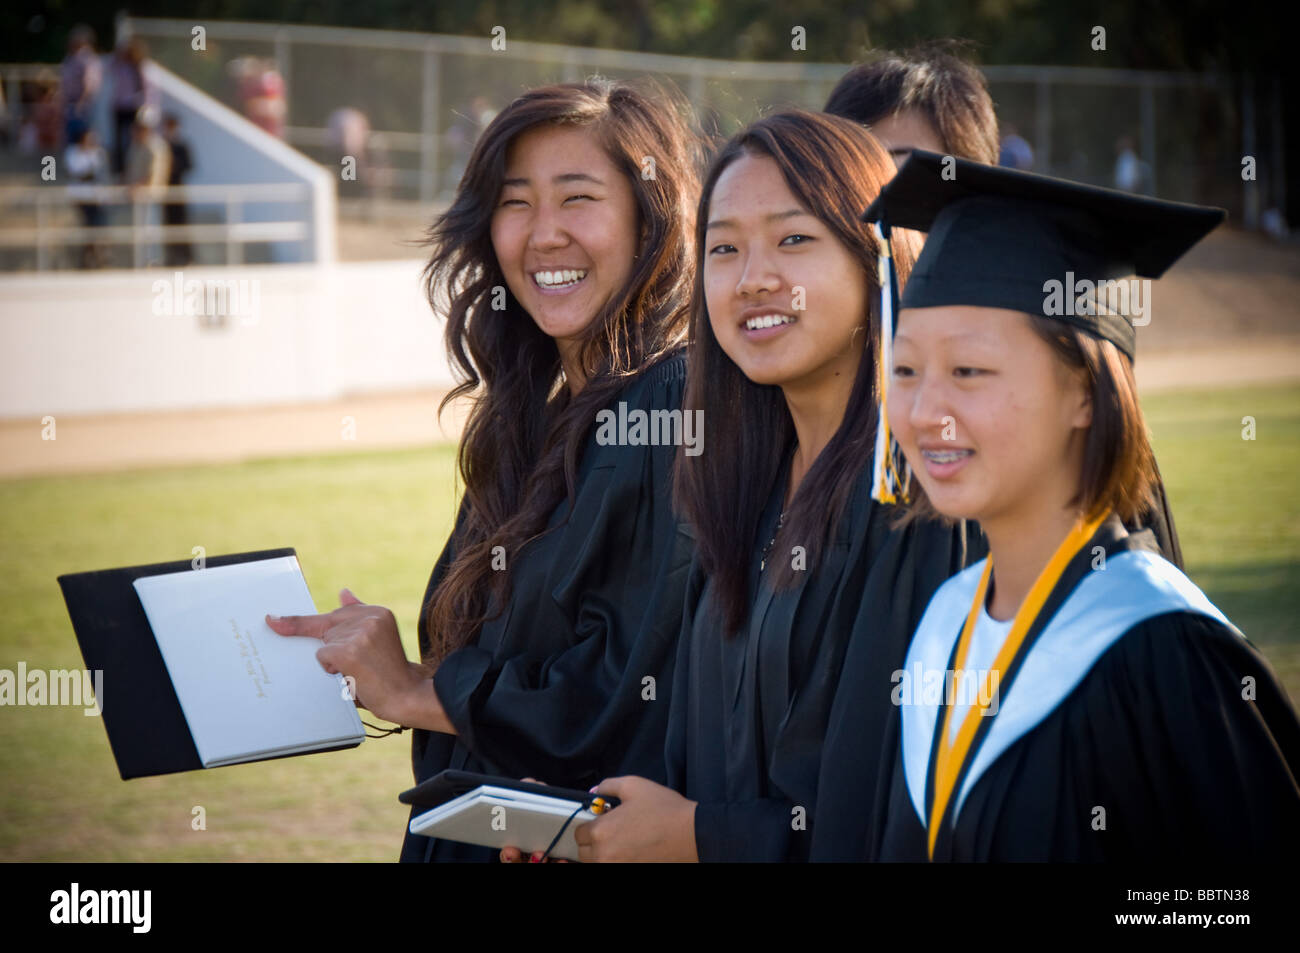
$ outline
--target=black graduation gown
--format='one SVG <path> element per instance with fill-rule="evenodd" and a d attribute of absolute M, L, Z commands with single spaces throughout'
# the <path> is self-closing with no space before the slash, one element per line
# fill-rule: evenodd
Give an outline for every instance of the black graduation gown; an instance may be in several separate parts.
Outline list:
<path fill-rule="evenodd" d="M 566 523 L 567 499 L 555 508 L 548 531 L 515 554 L 509 599 L 503 615 L 484 624 L 476 644 L 449 654 L 434 676 L 436 692 L 459 735 L 414 729 L 411 758 L 416 784 L 448 768 L 514 777 L 532 776 L 553 785 L 585 789 L 612 775 L 636 774 L 664 781 L 663 751 L 676 646 L 693 541 L 671 512 L 670 473 L 676 446 L 600 445 L 593 430 L 579 464 L 574 508 Z M 628 412 L 680 409 L 685 377 L 685 357 L 679 354 L 637 376 L 609 405 L 613 411 L 624 402 Z M 401 852 L 401 861 L 494 860 L 497 851 L 408 833 Z M 425 589 L 425 606 L 454 557 L 454 530 Z M 430 641 L 422 612 L 418 631 L 422 653 Z M 642 439 L 629 427 L 628 441 Z"/>
<path fill-rule="evenodd" d="M 1070 563 L 1001 683 L 999 712 L 978 725 L 967 766 L 957 779 L 953 800 L 940 826 L 933 859 L 964 861 L 1219 861 L 1270 858 L 1292 860 L 1300 844 L 1300 724 L 1294 707 L 1266 661 L 1180 572 L 1149 554 L 1157 548 L 1151 533 L 1129 534 L 1112 518 Z M 885 860 L 926 860 L 927 842 L 918 802 L 928 811 L 933 792 L 933 746 L 943 710 L 939 707 L 934 730 L 903 731 L 879 856 Z M 974 594 L 970 579 L 983 567 L 977 565 L 952 583 L 966 601 L 935 596 L 937 632 L 961 627 Z M 1092 572 L 1094 544 L 1106 548 L 1105 570 Z M 1019 726 L 994 735 L 999 717 Z M 930 644 L 946 653 L 943 638 Z"/>
<path fill-rule="evenodd" d="M 1181 570 L 1184 566 L 1181 548 L 1164 485 L 1157 466 L 1152 504 L 1131 524 L 1124 525 L 1131 534 L 1147 528 L 1151 531 L 1158 552 L 1167 560 Z"/>
<path fill-rule="evenodd" d="M 884 642 L 904 642 L 916 621 L 912 605 L 924 606 L 930 594 L 966 561 L 964 526 L 944 527 L 934 523 L 892 529 L 893 508 L 870 500 L 870 467 L 856 480 L 844 514 L 818 564 L 808 566 L 794 587 L 775 593 L 758 569 L 763 546 L 773 535 L 788 478 L 788 461 L 774 486 L 760 524 L 751 562 L 751 611 L 737 634 L 726 638 L 710 583 L 697 561 L 693 566 L 677 660 L 667 747 L 669 785 L 698 803 L 693 824 L 700 861 L 775 861 L 807 859 L 814 822 L 823 739 L 850 632 L 859 616 L 869 616 Z M 792 558 L 773 552 L 767 559 Z"/>
<path fill-rule="evenodd" d="M 907 611 L 907 622 L 898 617 L 892 625 L 880 626 L 874 607 L 883 597 L 864 600 L 863 614 L 855 621 L 841 679 L 828 724 L 818 788 L 817 826 L 812 836 L 811 861 L 854 862 L 880 857 L 885 816 L 890 809 L 892 776 L 899 753 L 899 708 L 891 700 L 914 632 L 937 585 L 913 593 L 909 604 L 901 593 L 894 598 L 895 612 Z M 1152 506 L 1134 522 L 1133 531 L 1147 530 L 1159 553 L 1180 569 L 1183 557 L 1163 484 L 1158 481 Z M 982 559 L 987 553 L 987 543 L 976 522 L 967 522 L 967 561 Z"/>

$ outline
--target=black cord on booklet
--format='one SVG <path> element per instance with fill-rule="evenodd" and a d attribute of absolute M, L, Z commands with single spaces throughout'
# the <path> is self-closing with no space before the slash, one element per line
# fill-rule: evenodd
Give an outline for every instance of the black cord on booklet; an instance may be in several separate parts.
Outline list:
<path fill-rule="evenodd" d="M 591 807 L 592 813 L 599 815 L 610 808 L 603 797 L 596 796 L 585 800 L 570 814 L 540 858 L 540 862 L 545 862 L 553 849 L 557 844 L 574 818 L 585 808 Z"/>
<path fill-rule="evenodd" d="M 373 725 L 363 719 L 362 721 L 365 726 L 376 730 L 380 734 L 374 734 L 366 733 L 366 737 L 371 738 L 380 738 L 395 734 L 399 734 L 408 729 L 404 726 L 396 726 L 391 728 L 383 729 L 378 726 Z"/>

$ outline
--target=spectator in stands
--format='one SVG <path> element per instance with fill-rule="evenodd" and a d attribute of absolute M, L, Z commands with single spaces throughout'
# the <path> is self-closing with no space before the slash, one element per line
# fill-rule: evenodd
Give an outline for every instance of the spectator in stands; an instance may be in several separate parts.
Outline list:
<path fill-rule="evenodd" d="M 83 227 L 96 228 L 104 224 L 105 216 L 104 206 L 90 187 L 105 184 L 107 177 L 107 157 L 97 138 L 95 131 L 87 123 L 78 121 L 71 124 L 68 131 L 69 143 L 64 159 L 64 171 L 73 184 L 68 187 L 69 196 L 76 200 Z M 101 268 L 105 262 L 103 247 L 96 241 L 89 239 L 80 246 L 79 268 Z"/>
<path fill-rule="evenodd" d="M 158 94 L 146 77 L 145 63 L 147 54 L 143 41 L 136 37 L 131 37 L 120 43 L 110 65 L 109 73 L 112 84 L 112 98 L 115 134 L 112 157 L 114 174 L 123 175 L 132 138 L 132 131 L 140 110 L 147 106 L 157 107 Z"/>
<path fill-rule="evenodd" d="M 1134 140 L 1128 136 L 1121 136 L 1116 143 L 1117 158 L 1113 173 L 1113 183 L 1115 188 L 1125 191 L 1145 194 L 1149 193 L 1150 170 L 1149 165 L 1140 159 L 1136 152 Z"/>
<path fill-rule="evenodd" d="M 183 186 L 185 178 L 194 167 L 190 145 L 181 137 L 179 117 L 169 113 L 164 117 L 164 136 L 169 149 L 169 164 L 168 185 Z M 192 247 L 188 239 L 173 239 L 166 244 L 165 261 L 168 266 L 185 266 L 193 261 Z M 170 226 L 183 226 L 188 224 L 188 209 L 185 201 L 171 201 L 163 205 L 164 224 Z"/>
<path fill-rule="evenodd" d="M 342 197 L 354 198 L 361 194 L 364 182 L 368 181 L 370 125 L 365 113 L 353 107 L 339 107 L 329 114 L 327 125 L 327 147 L 330 153 L 331 167 L 339 176 L 338 194 Z"/>
<path fill-rule="evenodd" d="M 18 143 L 20 152 L 26 155 L 51 155 L 60 147 L 64 134 L 61 111 L 58 99 L 58 76 L 50 69 L 41 69 L 33 81 L 25 85 L 22 98 L 24 108 Z"/>
<path fill-rule="evenodd" d="M 77 143 L 73 133 L 75 123 L 80 134 L 80 127 L 92 122 L 92 111 L 102 84 L 102 68 L 100 60 L 94 49 L 95 35 L 93 30 L 85 24 L 79 24 L 73 28 L 69 35 L 66 56 L 61 66 L 61 92 L 64 110 L 65 134 L 70 147 Z"/>
<path fill-rule="evenodd" d="M 150 201 L 150 191 L 168 185 L 172 152 L 167 142 L 157 133 L 158 113 L 153 106 L 142 107 L 132 128 L 132 141 L 126 162 L 124 180 L 129 188 L 133 205 L 133 220 L 148 225 L 158 222 L 157 201 Z M 151 265 L 161 261 L 156 245 L 151 242 L 145 250 L 145 263 Z"/>
<path fill-rule="evenodd" d="M 1007 124 L 1006 132 L 1002 139 L 998 161 L 998 165 L 1029 172 L 1033 168 L 1034 156 L 1032 148 L 1026 140 L 1020 136 L 1015 125 Z"/>
<path fill-rule="evenodd" d="M 139 112 L 132 127 L 132 141 L 125 167 L 125 183 L 135 189 L 168 185 L 171 159 L 171 150 L 167 142 L 157 134 L 157 111 L 152 107 L 143 107 Z"/>
<path fill-rule="evenodd" d="M 444 135 L 452 157 L 445 173 L 444 190 L 454 191 L 466 168 L 474 145 L 483 129 L 495 118 L 497 111 L 486 97 L 479 95 L 472 98 L 465 110 L 453 110 L 454 118 Z"/>
<path fill-rule="evenodd" d="M 248 56 L 231 61 L 226 68 L 236 83 L 236 90 L 243 116 L 277 138 L 284 139 L 287 116 L 286 84 L 274 61 Z"/>

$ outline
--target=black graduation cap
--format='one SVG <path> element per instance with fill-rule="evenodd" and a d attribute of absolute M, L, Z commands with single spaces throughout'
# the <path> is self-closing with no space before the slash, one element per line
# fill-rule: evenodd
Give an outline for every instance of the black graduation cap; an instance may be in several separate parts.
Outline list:
<path fill-rule="evenodd" d="M 1124 307 L 1110 308 L 1110 302 L 1129 302 L 1128 289 L 1104 284 L 1127 275 L 1156 278 L 1225 218 L 1225 210 L 1156 199 L 924 151 L 915 151 L 862 215 L 862 221 L 878 223 L 886 252 L 881 264 L 883 365 L 888 363 L 897 308 L 961 305 L 994 307 L 1059 318 L 1113 343 L 1132 360 L 1136 334 Z M 896 304 L 888 238 L 892 226 L 930 233 L 904 288 L 901 304 Z M 876 455 L 875 498 L 892 502 L 904 468 L 896 461 L 882 412 Z"/>
<path fill-rule="evenodd" d="M 1081 309 L 1066 300 L 1064 308 L 1044 309 L 1059 301 L 1045 286 L 1054 280 L 1068 298 L 1069 290 L 1132 275 L 1155 279 L 1224 219 L 1225 210 L 1162 200 L 917 150 L 861 217 L 865 221 L 930 232 L 904 290 L 901 307 L 973 304 L 1054 316 L 1110 340 L 1132 359 L 1135 341 L 1133 326 L 1124 314 L 1106 313 L 1104 301 L 1092 300 Z"/>

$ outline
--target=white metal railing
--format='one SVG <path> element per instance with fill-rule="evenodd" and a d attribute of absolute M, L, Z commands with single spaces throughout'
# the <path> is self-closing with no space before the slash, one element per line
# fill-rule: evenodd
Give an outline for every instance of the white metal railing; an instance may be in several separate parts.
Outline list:
<path fill-rule="evenodd" d="M 118 185 L 82 184 L 34 187 L 22 186 L 0 186 L 0 209 L 5 209 L 5 220 L 13 222 L 12 207 L 31 206 L 34 211 L 34 224 L 0 226 L 0 248 L 36 248 L 38 271 L 49 270 L 56 249 L 90 244 L 131 245 L 133 267 L 146 267 L 148 250 L 154 245 L 181 242 L 215 243 L 225 245 L 227 265 L 243 263 L 243 246 L 252 242 L 309 242 L 313 232 L 305 220 L 243 221 L 245 204 L 311 203 L 312 191 L 306 183 L 276 183 L 142 187 Z M 151 221 L 150 208 L 169 204 L 216 206 L 224 208 L 223 222 L 166 226 Z M 108 208 L 127 208 L 128 224 L 74 225 L 55 222 L 56 211 L 93 203 Z"/>

